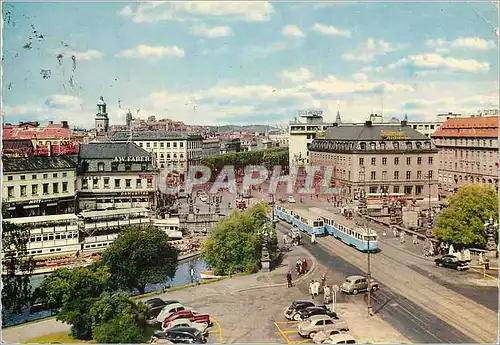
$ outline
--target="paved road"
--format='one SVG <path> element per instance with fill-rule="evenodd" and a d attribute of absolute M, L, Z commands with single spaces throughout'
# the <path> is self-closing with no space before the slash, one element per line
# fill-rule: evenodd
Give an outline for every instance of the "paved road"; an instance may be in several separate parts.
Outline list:
<path fill-rule="evenodd" d="M 393 326 L 400 327 L 399 331 L 415 342 L 496 342 L 498 321 L 496 313 L 469 299 L 454 292 L 400 263 L 382 255 L 372 255 L 372 261 L 371 268 L 373 277 L 390 289 L 382 288 L 383 292 L 376 296 L 375 301 L 382 316 L 390 320 Z M 320 261 L 324 262 L 335 270 L 343 271 L 345 275 L 355 274 L 366 269 L 366 255 L 350 247 L 331 237 L 317 239 L 319 244 L 311 251 Z M 305 241 L 306 247 L 311 245 Z"/>

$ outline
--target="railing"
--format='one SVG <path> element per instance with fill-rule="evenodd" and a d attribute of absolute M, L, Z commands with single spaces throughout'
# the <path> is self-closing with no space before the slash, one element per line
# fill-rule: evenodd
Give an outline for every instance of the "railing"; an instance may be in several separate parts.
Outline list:
<path fill-rule="evenodd" d="M 435 243 L 439 242 L 438 241 L 432 238 L 428 238 L 428 237 L 422 234 L 412 230 L 403 227 L 398 225 L 392 225 L 386 222 L 376 218 L 368 216 L 365 216 L 365 218 L 372 222 L 392 228 L 396 228 L 398 231 L 402 231 L 410 235 L 415 235 L 419 238 L 425 240 L 427 239 Z"/>
<path fill-rule="evenodd" d="M 150 224 L 151 222 L 150 218 L 131 218 L 133 219 L 116 220 L 110 221 L 106 221 L 91 223 L 86 223 L 85 226 L 85 230 L 90 229 L 106 228 L 111 227 L 128 226 L 134 224 Z"/>

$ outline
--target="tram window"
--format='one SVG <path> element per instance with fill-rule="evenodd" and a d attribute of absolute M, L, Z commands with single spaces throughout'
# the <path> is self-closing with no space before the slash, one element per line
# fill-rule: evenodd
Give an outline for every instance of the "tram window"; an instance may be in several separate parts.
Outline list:
<path fill-rule="evenodd" d="M 56 240 L 59 240 L 60 238 L 60 234 L 56 234 L 55 237 Z"/>
<path fill-rule="evenodd" d="M 37 253 L 42 253 L 42 250 L 38 250 Z"/>
<path fill-rule="evenodd" d="M 56 251 L 61 251 L 61 248 L 57 248 Z"/>
<path fill-rule="evenodd" d="M 43 236 L 43 241 L 47 241 L 48 237 L 47 236 Z"/>
<path fill-rule="evenodd" d="M 53 235 L 49 235 L 48 238 L 48 240 L 53 240 L 54 238 L 54 236 Z"/>
<path fill-rule="evenodd" d="M 95 244 L 90 246 L 93 248 L 97 247 L 96 246 Z"/>
<path fill-rule="evenodd" d="M 49 252 L 54 252 L 56 250 L 53 248 L 49 250 L 51 251 Z"/>

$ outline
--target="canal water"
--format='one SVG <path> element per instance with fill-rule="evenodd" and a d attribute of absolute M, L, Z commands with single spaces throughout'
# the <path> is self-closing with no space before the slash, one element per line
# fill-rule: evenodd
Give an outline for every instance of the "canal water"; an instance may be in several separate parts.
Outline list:
<path fill-rule="evenodd" d="M 173 279 L 166 278 L 165 282 L 157 284 L 148 284 L 146 287 L 146 292 L 151 292 L 160 290 L 166 288 L 186 285 L 192 283 L 192 280 L 197 281 L 201 281 L 200 272 L 210 270 L 204 260 L 198 257 L 187 259 L 179 262 L 176 273 Z M 29 313 L 29 309 L 21 314 L 9 314 L 5 315 L 5 326 L 13 325 L 46 317 L 51 315 L 51 311 L 42 311 L 31 314 Z M 44 274 L 40 275 L 31 276 L 31 281 L 32 291 L 41 285 L 43 281 L 49 274 Z M 129 295 L 137 295 L 139 291 L 131 291 Z M 191 268 L 194 272 L 194 278 L 191 277 Z"/>

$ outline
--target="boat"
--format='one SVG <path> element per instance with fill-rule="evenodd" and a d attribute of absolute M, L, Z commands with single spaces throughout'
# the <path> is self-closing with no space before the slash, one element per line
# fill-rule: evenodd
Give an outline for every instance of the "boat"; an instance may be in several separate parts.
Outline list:
<path fill-rule="evenodd" d="M 219 276 L 215 275 L 213 271 L 201 271 L 200 274 L 201 279 L 213 279 L 222 278 L 222 276 Z"/>

